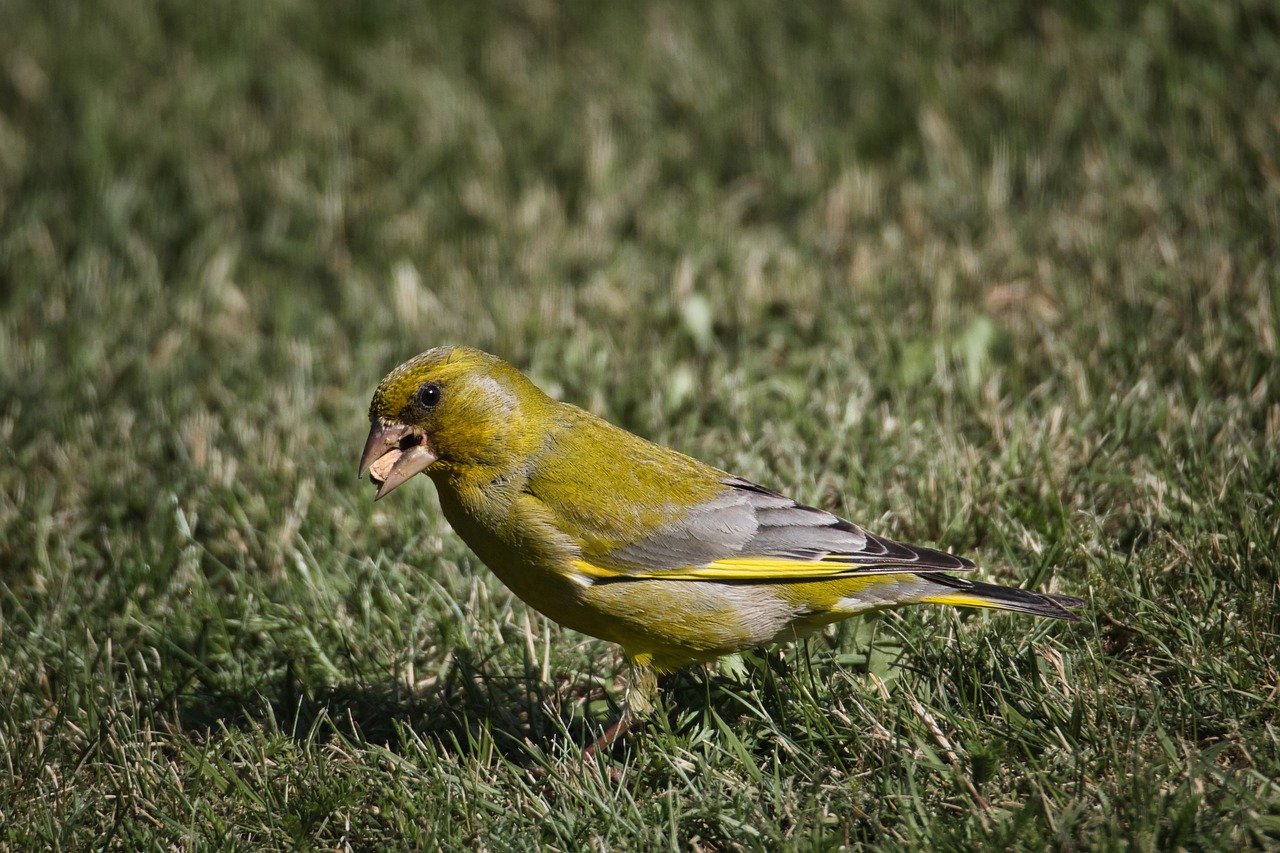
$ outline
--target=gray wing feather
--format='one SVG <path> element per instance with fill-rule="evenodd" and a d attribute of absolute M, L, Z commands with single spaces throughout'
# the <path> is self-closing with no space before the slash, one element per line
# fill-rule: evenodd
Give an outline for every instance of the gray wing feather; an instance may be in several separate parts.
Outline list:
<path fill-rule="evenodd" d="M 924 573 L 972 570 L 972 561 L 934 549 L 907 545 L 870 534 L 862 528 L 821 509 L 810 507 L 735 476 L 723 481 L 730 488 L 713 499 L 691 509 L 682 519 L 650 536 L 612 552 L 610 561 L 651 571 L 688 568 L 734 557 L 775 557 L 808 561 L 847 562 L 866 573 L 911 571 Z"/>

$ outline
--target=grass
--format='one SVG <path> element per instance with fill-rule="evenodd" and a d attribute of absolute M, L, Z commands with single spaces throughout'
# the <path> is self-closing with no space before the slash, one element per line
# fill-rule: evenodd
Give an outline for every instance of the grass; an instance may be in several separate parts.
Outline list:
<path fill-rule="evenodd" d="M 0 845 L 15 849 L 350 846 L 617 848 L 1274 848 L 1280 845 L 1280 375 L 1276 372 L 1280 314 L 1280 21 L 1270 3 L 648 4 L 262 2 L 90 4 L 13 0 L 0 12 L 0 693 Z M 979 560 L 983 577 L 1087 597 L 1079 626 L 924 607 L 846 623 L 806 645 L 676 677 L 650 727 L 604 761 L 564 774 L 617 703 L 624 667 L 614 648 L 550 624 L 515 601 L 448 530 L 425 480 L 376 505 L 354 474 L 371 388 L 400 359 L 441 342 L 471 343 L 509 357 L 548 389 L 640 433 L 896 536 L 955 549 Z"/>

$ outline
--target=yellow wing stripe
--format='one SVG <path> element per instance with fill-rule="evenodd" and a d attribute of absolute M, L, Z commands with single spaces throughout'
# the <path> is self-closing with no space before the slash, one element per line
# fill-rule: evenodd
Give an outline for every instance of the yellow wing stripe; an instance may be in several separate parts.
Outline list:
<path fill-rule="evenodd" d="M 652 572 L 629 573 L 606 569 L 583 560 L 574 561 L 573 565 L 576 571 L 593 579 L 614 579 L 619 578 L 685 581 L 749 581 L 758 582 L 832 579 L 854 575 L 866 566 L 857 563 L 829 561 L 801 561 L 783 558 L 765 557 L 740 557 L 718 560 L 706 565 Z M 897 571 L 910 571 L 909 567 L 897 567 Z"/>
<path fill-rule="evenodd" d="M 1008 610 L 1017 610 L 1017 608 L 1005 603 L 984 598 L 974 595 L 957 592 L 924 597 L 919 600 L 923 603 L 968 607 L 975 607 Z"/>
<path fill-rule="evenodd" d="M 625 573 L 604 568 L 583 560 L 574 560 L 571 564 L 572 568 L 579 574 L 594 579 L 609 579 L 629 576 Z"/>

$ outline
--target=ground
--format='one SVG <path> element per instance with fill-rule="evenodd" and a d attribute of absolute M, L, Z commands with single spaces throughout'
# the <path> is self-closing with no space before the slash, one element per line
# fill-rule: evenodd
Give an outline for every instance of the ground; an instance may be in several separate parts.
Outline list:
<path fill-rule="evenodd" d="M 0 10 L 0 693 L 0 845 L 15 849 L 350 846 L 617 848 L 1238 848 L 1280 846 L 1280 372 L 1280 18 L 1270 2 L 564 4 L 139 0 L 117 5 L 13 0 Z M 376 505 L 355 472 L 373 386 L 398 361 L 440 343 L 470 343 L 508 357 L 549 390 L 641 434 L 894 536 L 972 556 L 984 579 L 1087 598 L 1079 625 L 929 607 L 860 618 L 800 645 L 675 677 L 645 731 L 581 770 L 574 757 L 615 711 L 626 670 L 615 648 L 550 624 L 515 601 L 448 530 L 425 478 Z"/>

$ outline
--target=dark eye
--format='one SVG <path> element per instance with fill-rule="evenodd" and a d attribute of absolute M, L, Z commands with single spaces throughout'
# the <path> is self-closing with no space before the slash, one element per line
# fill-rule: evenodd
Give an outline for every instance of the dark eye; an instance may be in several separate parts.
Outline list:
<path fill-rule="evenodd" d="M 419 387 L 415 392 L 413 396 L 413 403 L 417 406 L 426 409 L 430 409 L 437 405 L 441 396 L 441 390 L 439 385 L 433 382 L 428 382 Z"/>

